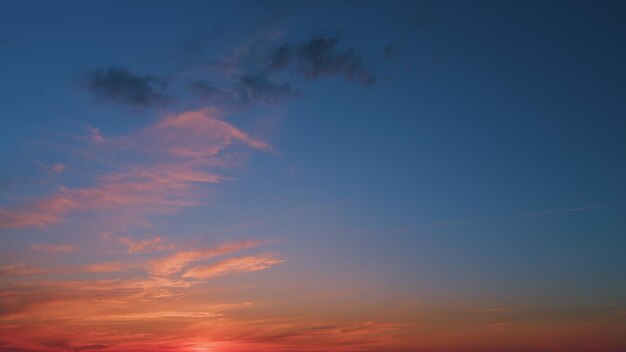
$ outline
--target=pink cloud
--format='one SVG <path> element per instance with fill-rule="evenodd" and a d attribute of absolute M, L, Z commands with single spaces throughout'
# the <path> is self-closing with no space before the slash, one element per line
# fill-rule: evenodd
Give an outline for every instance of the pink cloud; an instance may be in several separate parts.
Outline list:
<path fill-rule="evenodd" d="M 60 163 L 56 164 L 51 167 L 51 171 L 54 173 L 60 173 L 64 171 L 65 169 L 65 165 Z"/>
<path fill-rule="evenodd" d="M 237 273 L 253 272 L 267 269 L 275 265 L 285 262 L 287 260 L 274 257 L 273 255 L 266 255 L 251 256 L 236 258 L 230 258 L 211 265 L 192 268 L 182 275 L 183 278 L 190 278 L 203 279 Z"/>
<path fill-rule="evenodd" d="M 137 241 L 126 237 L 121 237 L 118 241 L 122 243 L 128 245 L 128 253 L 142 252 L 151 251 L 160 251 L 172 249 L 176 248 L 176 245 L 172 244 L 166 244 L 164 238 L 158 236 L 149 239 Z"/>
<path fill-rule="evenodd" d="M 158 137 L 158 143 L 162 149 L 175 155 L 186 156 L 203 156 L 212 155 L 231 145 L 233 141 L 238 141 L 250 147 L 261 150 L 268 151 L 272 149 L 267 143 L 253 138 L 245 132 L 218 118 L 217 110 L 210 108 L 206 108 L 196 111 L 192 111 L 172 116 L 168 116 L 143 132 L 147 141 Z"/>
<path fill-rule="evenodd" d="M 125 271 L 129 269 L 129 267 L 126 263 L 122 262 L 105 262 L 86 266 L 84 269 L 85 272 L 99 273 L 110 272 L 118 272 Z"/>
<path fill-rule="evenodd" d="M 0 228 L 38 227 L 62 221 L 69 213 L 77 211 L 102 210 L 122 212 L 139 223 L 144 215 L 170 213 L 182 208 L 201 204 L 202 193 L 198 191 L 201 184 L 217 183 L 231 179 L 220 172 L 237 166 L 241 153 L 225 151 L 236 141 L 245 146 L 266 151 L 272 150 L 268 144 L 254 138 L 218 117 L 215 109 L 203 109 L 166 117 L 153 125 L 133 134 L 114 139 L 97 138 L 98 144 L 122 155 L 138 155 L 140 161 L 126 162 L 116 167 L 118 171 L 96 176 L 94 186 L 77 188 L 61 187 L 53 195 L 29 202 L 21 207 L 13 208 L 0 208 Z M 92 129 L 96 136 L 100 136 L 98 129 Z"/>
<path fill-rule="evenodd" d="M 88 126 L 88 130 L 90 134 L 88 138 L 88 140 L 92 142 L 93 143 L 100 143 L 105 142 L 108 140 L 107 139 L 103 137 L 101 133 L 99 128 L 89 127 Z"/>
<path fill-rule="evenodd" d="M 51 270 L 49 269 L 37 268 L 29 267 L 21 265 L 5 265 L 0 267 L 0 276 L 14 276 L 31 275 L 42 274 L 51 272 Z"/>
<path fill-rule="evenodd" d="M 168 276 L 177 273 L 183 269 L 188 263 L 196 261 L 204 260 L 231 253 L 241 250 L 257 246 L 263 243 L 262 241 L 257 241 L 249 240 L 247 241 L 241 241 L 222 245 L 214 247 L 191 251 L 185 251 L 176 253 L 167 257 L 155 260 L 150 263 L 151 272 L 155 275 L 160 276 Z"/>

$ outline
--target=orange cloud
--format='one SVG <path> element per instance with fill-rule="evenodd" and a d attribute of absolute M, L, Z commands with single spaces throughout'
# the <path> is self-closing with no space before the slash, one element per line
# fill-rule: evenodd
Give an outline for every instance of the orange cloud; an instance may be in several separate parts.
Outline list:
<path fill-rule="evenodd" d="M 12 276 L 31 275 L 42 274 L 51 272 L 51 269 L 46 269 L 29 267 L 21 265 L 5 265 L 0 267 L 0 276 Z"/>
<path fill-rule="evenodd" d="M 284 262 L 287 260 L 277 258 L 271 255 L 259 255 L 257 256 L 251 256 L 236 258 L 230 258 L 211 265 L 192 268 L 182 275 L 183 278 L 191 278 L 202 279 L 236 273 L 253 272 L 263 270 Z"/>
<path fill-rule="evenodd" d="M 220 174 L 219 170 L 229 169 L 238 165 L 236 160 L 240 154 L 225 152 L 237 140 L 241 145 L 270 152 L 271 147 L 217 117 L 217 111 L 213 109 L 203 109 L 167 117 L 139 132 L 115 139 L 97 138 L 98 146 L 107 148 L 120 154 L 138 154 L 140 162 L 123 162 L 117 171 L 95 177 L 95 185 L 90 187 L 74 188 L 61 187 L 55 194 L 36 200 L 17 208 L 0 208 L 0 228 L 38 227 L 62 221 L 69 213 L 76 211 L 99 210 L 116 211 L 136 219 L 149 214 L 171 213 L 180 208 L 201 204 L 197 185 L 222 182 L 231 178 Z M 92 132 L 100 136 L 99 130 L 93 128 Z"/>
<path fill-rule="evenodd" d="M 122 243 L 128 245 L 128 253 L 142 252 L 147 251 L 160 251 L 172 249 L 177 247 L 173 244 L 166 244 L 164 238 L 156 236 L 156 237 L 140 241 L 135 240 L 125 237 L 121 237 L 118 241 Z"/>
<path fill-rule="evenodd" d="M 191 262 L 209 259 L 215 257 L 220 256 L 241 250 L 257 246 L 265 242 L 259 241 L 249 240 L 247 241 L 241 241 L 204 249 L 192 251 L 187 251 L 179 252 L 167 257 L 155 260 L 150 263 L 151 273 L 160 276 L 168 276 L 177 273 L 182 270 L 184 266 Z"/>
<path fill-rule="evenodd" d="M 86 266 L 84 269 L 85 272 L 91 272 L 95 273 L 104 272 L 118 272 L 125 271 L 129 269 L 128 265 L 122 262 L 102 262 L 104 263 L 99 263 L 91 265 Z"/>

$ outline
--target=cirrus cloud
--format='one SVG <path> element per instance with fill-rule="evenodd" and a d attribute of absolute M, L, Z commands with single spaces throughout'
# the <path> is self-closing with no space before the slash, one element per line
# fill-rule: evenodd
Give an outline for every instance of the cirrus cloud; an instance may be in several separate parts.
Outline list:
<path fill-rule="evenodd" d="M 237 273 L 253 272 L 267 269 L 275 265 L 280 264 L 286 261 L 286 259 L 282 259 L 270 254 L 250 256 L 235 258 L 229 258 L 219 262 L 206 266 L 193 267 L 182 275 L 183 278 L 190 278 L 203 279 Z"/>

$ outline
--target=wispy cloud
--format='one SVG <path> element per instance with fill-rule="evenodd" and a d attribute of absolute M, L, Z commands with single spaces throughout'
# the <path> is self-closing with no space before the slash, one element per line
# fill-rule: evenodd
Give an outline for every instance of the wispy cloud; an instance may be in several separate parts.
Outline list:
<path fill-rule="evenodd" d="M 367 86 L 375 83 L 376 79 L 373 69 L 367 66 L 362 58 L 357 52 L 355 48 L 343 45 L 341 35 L 337 32 L 331 35 L 317 35 L 300 42 L 293 42 L 285 41 L 276 45 L 281 36 L 271 31 L 270 35 L 258 38 L 238 48 L 233 56 L 220 63 L 219 65 L 239 74 L 256 74 L 260 73 L 271 74 L 283 71 L 290 72 L 308 79 L 315 79 L 327 76 L 344 76 L 348 81 Z M 388 47 L 387 52 L 391 52 Z"/>
<path fill-rule="evenodd" d="M 376 80 L 372 70 L 367 68 L 363 63 L 361 59 L 352 48 L 344 49 L 340 49 L 339 45 L 340 41 L 340 35 L 332 36 L 320 36 L 314 37 L 301 44 L 293 46 L 289 44 L 285 44 L 275 49 L 270 61 L 270 67 L 274 69 L 287 69 L 293 60 L 297 72 L 307 78 L 317 78 L 322 76 L 335 75 L 342 75 L 350 81 L 354 81 L 362 85 L 372 85 Z"/>
<path fill-rule="evenodd" d="M 234 98 L 232 92 L 223 89 L 216 86 L 215 84 L 205 80 L 195 80 L 190 82 L 188 86 L 192 92 L 199 96 L 202 100 L 214 102 L 226 102 Z"/>
<path fill-rule="evenodd" d="M 469 311 L 473 313 L 500 313 L 507 312 L 511 310 L 510 307 L 489 307 L 487 308 L 478 308 L 470 309 Z"/>
<path fill-rule="evenodd" d="M 241 77 L 237 86 L 238 97 L 239 103 L 246 104 L 253 102 L 258 101 L 268 104 L 275 104 L 287 98 L 299 95 L 288 83 L 279 83 L 274 81 L 265 75 L 257 74 L 255 75 L 245 75 Z"/>
<path fill-rule="evenodd" d="M 453 220 L 429 223 L 402 227 L 390 230 L 391 233 L 402 233 L 411 232 L 416 230 L 442 228 L 448 227 L 468 225 L 474 225 L 498 221 L 538 217 L 561 214 L 584 212 L 602 209 L 615 208 L 626 206 L 626 202 L 619 202 L 617 203 L 610 203 L 596 204 L 584 207 L 564 208 L 557 208 L 519 214 L 479 219 L 475 219 Z"/>
<path fill-rule="evenodd" d="M 106 262 L 89 265 L 84 268 L 85 272 L 97 273 L 116 272 L 120 272 L 128 270 L 130 266 L 123 262 L 115 261 L 113 262 Z"/>
<path fill-rule="evenodd" d="M 113 139 L 102 140 L 99 146 L 112 150 L 136 153 L 144 159 L 140 162 L 125 163 L 122 170 L 95 176 L 96 184 L 90 187 L 74 188 L 62 187 L 54 194 L 15 208 L 0 208 L 0 227 L 35 227 L 60 222 L 68 213 L 76 211 L 101 210 L 122 212 L 129 217 L 138 221 L 143 215 L 170 213 L 180 208 L 199 204 L 198 185 L 221 182 L 230 178 L 218 173 L 237 166 L 233 159 L 239 154 L 226 152 L 236 144 L 266 151 L 273 150 L 266 142 L 257 139 L 219 118 L 216 109 L 202 109 L 165 117 L 154 124 L 136 133 Z"/>
<path fill-rule="evenodd" d="M 368 66 L 354 48 L 343 45 L 340 34 L 313 36 L 306 40 L 299 42 L 282 41 L 283 32 L 271 31 L 256 36 L 235 49 L 231 54 L 215 62 L 212 68 L 222 76 L 221 80 L 196 78 L 187 84 L 189 89 L 203 100 L 219 104 L 246 106 L 258 103 L 269 105 L 276 105 L 288 99 L 301 95 L 298 89 L 293 87 L 287 78 L 297 76 L 306 79 L 314 79 L 333 76 L 344 76 L 347 81 L 366 86 L 374 84 L 377 80 L 373 68 Z M 390 56 L 391 47 L 386 47 L 384 56 Z"/>
<path fill-rule="evenodd" d="M 188 251 L 182 251 L 166 257 L 154 260 L 150 264 L 151 274 L 159 276 L 169 276 L 179 272 L 188 264 L 195 261 L 207 260 L 211 258 L 228 254 L 245 249 L 258 246 L 264 243 L 263 241 L 249 240 L 247 241 L 241 241 L 198 250 Z"/>
<path fill-rule="evenodd" d="M 176 248 L 176 245 L 172 243 L 166 243 L 166 240 L 162 237 L 157 236 L 157 237 L 150 238 L 145 240 L 135 240 L 125 237 L 121 237 L 118 241 L 128 246 L 128 253 L 144 252 L 151 251 L 160 251 L 174 249 Z"/>
<path fill-rule="evenodd" d="M 50 169 L 51 172 L 54 173 L 62 173 L 65 169 L 65 165 L 60 163 L 56 163 L 58 164 L 54 164 Z"/>
<path fill-rule="evenodd" d="M 42 274 L 51 272 L 51 270 L 49 269 L 30 267 L 22 265 L 5 265 L 0 267 L 0 276 L 12 276 L 33 275 Z"/>
<path fill-rule="evenodd" d="M 527 217 L 533 217 L 565 213 L 572 213 L 588 211 L 592 210 L 608 208 L 612 208 L 626 206 L 626 202 L 621 202 L 617 203 L 612 203 L 596 204 L 584 207 L 564 208 L 558 208 L 519 214 L 512 217 L 522 218 Z"/>
<path fill-rule="evenodd" d="M 237 273 L 253 272 L 267 269 L 275 265 L 285 262 L 287 260 L 268 254 L 260 255 L 226 259 L 217 263 L 206 266 L 193 267 L 182 275 L 183 278 L 192 278 L 203 279 Z"/>

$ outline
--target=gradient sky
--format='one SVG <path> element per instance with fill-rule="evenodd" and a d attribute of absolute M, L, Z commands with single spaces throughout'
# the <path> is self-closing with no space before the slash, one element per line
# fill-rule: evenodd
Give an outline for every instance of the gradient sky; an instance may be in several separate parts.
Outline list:
<path fill-rule="evenodd" d="M 0 282 L 0 351 L 308 351 L 312 352 L 507 351 L 626 351 L 626 43 L 625 2 L 613 1 L 1 1 L 0 6 Z"/>

